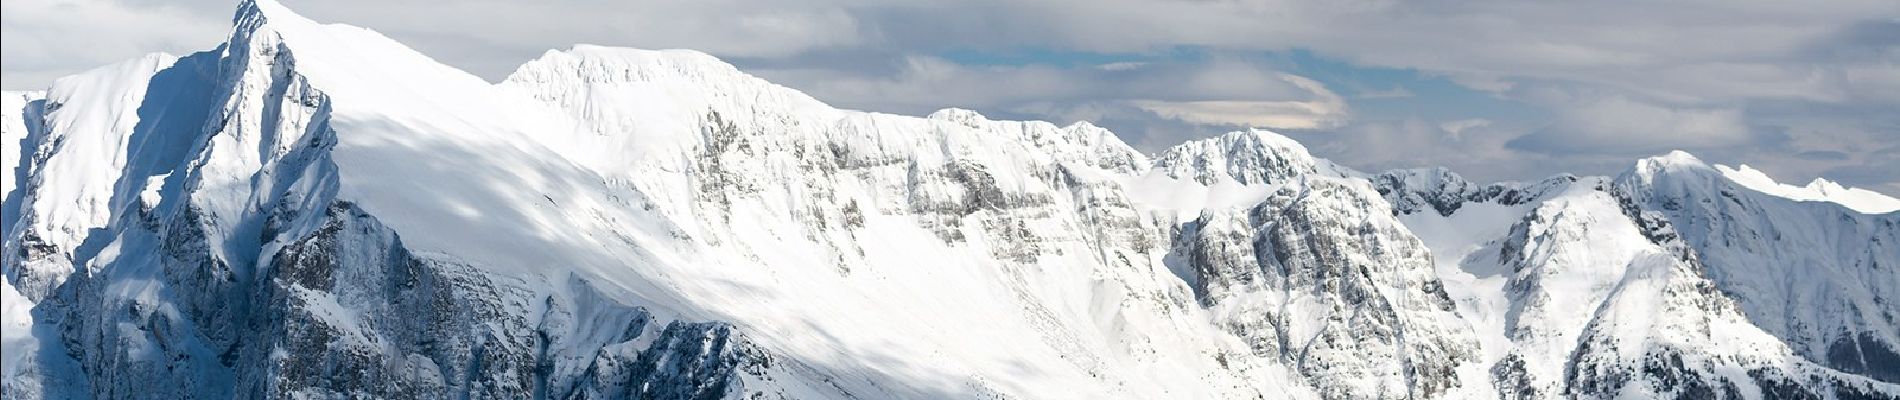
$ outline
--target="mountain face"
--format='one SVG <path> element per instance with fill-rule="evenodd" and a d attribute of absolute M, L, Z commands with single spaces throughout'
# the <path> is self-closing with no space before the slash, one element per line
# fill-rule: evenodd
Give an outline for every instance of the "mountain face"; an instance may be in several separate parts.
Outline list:
<path fill-rule="evenodd" d="M 1678 153 L 1642 160 L 1617 177 L 1561 176 L 1530 183 L 1473 184 L 1442 168 L 1360 173 L 1313 156 L 1295 141 L 1264 131 L 1237 132 L 1143 155 L 1098 126 L 993 120 L 958 108 L 917 117 L 840 110 L 699 53 L 582 46 L 544 54 L 497 85 L 446 66 L 369 30 L 311 22 L 269 0 L 241 4 L 229 40 L 216 49 L 181 57 L 154 55 L 61 79 L 45 92 L 6 93 L 3 112 L 6 169 L 0 385 L 6 398 L 867 398 L 1728 399 L 1900 399 L 1900 214 L 1881 209 L 1893 199 L 1822 183 L 1796 188 Z"/>

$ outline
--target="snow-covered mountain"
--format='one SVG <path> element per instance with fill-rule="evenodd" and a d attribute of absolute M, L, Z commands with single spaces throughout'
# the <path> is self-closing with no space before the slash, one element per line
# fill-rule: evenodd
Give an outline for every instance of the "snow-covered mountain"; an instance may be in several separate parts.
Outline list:
<path fill-rule="evenodd" d="M 1 388 L 6 398 L 945 398 L 1100 399 L 1746 398 L 1900 399 L 1899 220 L 1889 197 L 1823 183 L 1799 188 L 1676 153 L 1642 161 L 1617 178 L 1560 176 L 1534 183 L 1473 184 L 1444 169 L 1360 173 L 1313 156 L 1300 144 L 1271 132 L 1245 130 L 1143 155 L 1098 126 L 992 120 L 959 108 L 917 117 L 840 110 L 699 53 L 582 46 L 546 53 L 497 85 L 439 63 L 367 29 L 312 22 L 269 0 L 241 4 L 226 44 L 188 56 L 154 55 L 60 79 L 47 91 L 4 95 L 5 201 Z"/>
<path fill-rule="evenodd" d="M 1492 381 L 1506 397 L 1853 398 L 1892 398 L 1893 344 L 1894 306 L 1886 301 L 1899 274 L 1882 266 L 1900 253 L 1893 245 L 1897 214 L 1869 215 L 1835 204 L 1797 201 L 1744 188 L 1685 152 L 1645 159 L 1617 178 L 1561 176 L 1530 184 L 1473 185 L 1444 169 L 1389 171 L 1372 178 L 1402 214 L 1400 218 L 1435 251 L 1439 276 L 1484 344 Z"/>

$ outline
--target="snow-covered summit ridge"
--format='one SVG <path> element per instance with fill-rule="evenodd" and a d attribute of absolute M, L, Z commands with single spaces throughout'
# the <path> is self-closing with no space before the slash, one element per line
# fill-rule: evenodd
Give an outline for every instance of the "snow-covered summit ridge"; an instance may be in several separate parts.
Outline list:
<path fill-rule="evenodd" d="M 1800 201 L 1815 201 L 1835 203 L 1860 212 L 1875 214 L 1893 212 L 1900 209 L 1900 199 L 1866 189 L 1847 187 L 1835 182 L 1818 177 L 1804 186 L 1797 186 L 1778 182 L 1761 171 L 1744 164 L 1734 167 L 1719 164 L 1714 166 L 1722 175 L 1742 186 L 1765 193 Z"/>
<path fill-rule="evenodd" d="M 568 138 L 541 135 L 546 143 L 589 164 L 624 171 L 648 158 L 673 158 L 707 142 L 699 127 L 715 121 L 745 128 L 751 134 L 802 138 L 809 140 L 857 136 L 865 129 L 909 131 L 906 137 L 871 137 L 871 146 L 883 148 L 913 146 L 921 143 L 903 144 L 918 135 L 932 136 L 977 133 L 996 143 L 981 145 L 959 139 L 946 143 L 969 149 L 954 152 L 991 153 L 1004 150 L 970 148 L 998 146 L 1027 148 L 1065 162 L 1076 162 L 1125 173 L 1144 171 L 1149 167 L 1148 157 L 1132 148 L 1110 131 L 1082 121 L 1062 127 L 1049 122 L 993 120 L 967 109 L 947 109 L 922 117 L 892 115 L 835 108 L 801 92 L 752 76 L 707 54 L 690 50 L 646 50 L 586 45 L 550 52 L 523 65 L 497 86 L 506 91 L 521 94 L 565 111 L 592 135 Z"/>
<path fill-rule="evenodd" d="M 571 109 L 596 133 L 612 132 L 638 138 L 642 132 L 679 132 L 702 121 L 679 119 L 695 110 L 744 110 L 731 118 L 752 119 L 763 117 L 790 122 L 819 123 L 844 117 L 853 111 L 836 109 L 806 94 L 748 74 L 708 54 L 688 49 L 648 50 L 582 44 L 567 50 L 552 50 L 518 68 L 501 85 Z M 1324 170 L 1334 174 L 1357 174 L 1311 155 L 1299 142 L 1269 131 L 1254 129 L 1184 143 L 1148 156 L 1168 176 L 1210 184 L 1221 179 L 1246 184 L 1270 182 L 1273 177 Z M 1730 173 L 1726 166 L 1714 166 L 1726 175 L 1749 188 L 1788 198 L 1837 203 L 1862 212 L 1879 213 L 1900 209 L 1900 200 L 1860 188 L 1845 188 L 1821 178 L 1803 188 L 1775 183 L 1758 174 Z M 1124 142 L 1112 132 L 1081 120 L 1059 130 L 1072 133 L 1058 144 L 1086 147 L 1105 146 L 1112 153 L 1131 153 Z M 979 128 L 1001 124 L 1050 125 L 1042 121 L 997 121 L 973 110 L 953 107 L 934 112 L 922 118 Z M 1639 161 L 1638 170 L 1706 169 L 1710 166 L 1689 152 L 1675 151 Z M 1437 174 L 1425 170 L 1410 175 L 1420 178 L 1441 177 L 1450 172 L 1440 167 Z M 665 137 L 647 136 L 638 148 L 647 148 Z M 1482 188 L 1459 179 L 1438 184 Z M 1575 180 L 1567 174 L 1551 178 Z M 626 107 L 598 107 L 602 104 L 614 104 Z M 1266 173 L 1255 172 L 1265 166 Z M 623 149 L 629 146 L 604 146 Z"/>
<path fill-rule="evenodd" d="M 666 113 L 692 115 L 718 109 L 735 113 L 734 118 L 837 118 L 836 110 L 803 93 L 748 74 L 710 55 L 692 50 L 647 50 L 581 44 L 566 50 L 551 50 L 519 67 L 500 84 L 504 87 L 520 90 L 536 98 L 566 107 L 580 107 L 587 104 L 623 106 L 638 109 L 655 109 L 635 114 L 621 114 L 615 110 L 593 109 L 578 110 L 577 116 L 595 125 L 597 132 L 620 132 L 657 119 L 670 123 L 660 116 Z"/>
<path fill-rule="evenodd" d="M 1900 210 L 1900 199 L 1867 189 L 1847 187 L 1823 178 L 1817 178 L 1803 187 L 1779 182 L 1763 172 L 1745 165 L 1735 167 L 1708 163 L 1687 152 L 1679 150 L 1640 160 L 1630 172 L 1637 178 L 1652 179 L 1654 174 L 1671 173 L 1706 178 L 1719 177 L 1750 190 L 1797 201 L 1831 203 L 1865 214 L 1882 214 Z"/>

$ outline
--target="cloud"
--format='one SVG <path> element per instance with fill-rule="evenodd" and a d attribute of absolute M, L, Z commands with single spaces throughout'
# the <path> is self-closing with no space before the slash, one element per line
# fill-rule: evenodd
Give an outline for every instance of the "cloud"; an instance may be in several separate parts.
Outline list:
<path fill-rule="evenodd" d="M 1847 0 L 1798 5 L 1769 1 L 1647 3 L 1628 0 L 1593 3 L 1442 2 L 1249 0 L 1245 1 L 1043 0 L 1026 2 L 998 0 L 902 2 L 862 0 L 825 0 L 785 3 L 734 0 L 521 2 L 498 0 L 466 0 L 418 3 L 359 0 L 284 0 L 313 18 L 344 21 L 381 30 L 394 37 L 456 35 L 472 39 L 472 46 L 493 47 L 486 57 L 532 57 L 518 52 L 562 47 L 579 42 L 652 48 L 686 47 L 704 50 L 723 57 L 778 57 L 837 48 L 871 48 L 911 54 L 935 54 L 946 50 L 1038 48 L 1104 52 L 1148 52 L 1185 45 L 1239 51 L 1269 51 L 1302 48 L 1363 65 L 1399 67 L 1462 75 L 1475 84 L 1500 84 L 1523 77 L 1617 83 L 1630 87 L 1658 87 L 1696 70 L 1729 69 L 1741 74 L 1800 64 L 1822 54 L 1839 59 L 1854 57 L 1891 60 L 1890 38 L 1900 12 L 1887 0 Z M 227 0 L 87 2 L 178 11 L 143 19 L 175 25 L 181 16 L 221 21 L 235 2 Z M 1809 77 L 1789 72 L 1761 85 L 1798 85 Z M 6 3 L 8 14 L 40 4 L 72 0 L 24 0 Z M 1682 96 L 1697 96 L 1706 84 L 1679 88 Z M 1670 69 L 1684 71 L 1671 77 L 1648 74 Z M 452 58 L 454 64 L 493 64 Z M 476 71 L 493 78 L 508 71 Z M 437 48 L 423 48 L 430 54 L 446 53 Z"/>
<path fill-rule="evenodd" d="M 210 17 L 168 4 L 128 4 L 105 0 L 9 0 L 0 6 L 0 49 L 5 49 L 0 64 L 6 74 L 0 76 L 0 84 L 9 89 L 43 89 L 56 78 L 153 52 L 182 54 L 214 47 L 228 29 L 228 12 L 223 16 Z"/>
<path fill-rule="evenodd" d="M 1521 128 L 1508 123 L 1476 123 L 1471 120 L 1457 121 L 1437 121 L 1417 118 L 1355 121 L 1339 128 L 1322 132 L 1287 132 L 1316 152 L 1336 161 L 1360 170 L 1373 172 L 1391 169 L 1436 166 L 1446 166 L 1475 181 L 1522 180 L 1541 178 L 1559 172 L 1536 165 L 1548 161 L 1522 157 L 1519 151 L 1508 148 L 1505 143 L 1519 134 Z M 1587 166 L 1593 171 L 1606 169 L 1603 160 L 1591 160 L 1594 164 L 1572 159 L 1563 161 L 1568 167 Z"/>
<path fill-rule="evenodd" d="M 1462 133 L 1469 130 L 1486 127 L 1490 125 L 1492 121 L 1484 119 L 1462 119 L 1460 120 L 1446 121 L 1438 125 L 1440 129 L 1447 133 L 1447 135 L 1454 140 L 1458 140 L 1462 138 Z"/>
<path fill-rule="evenodd" d="M 839 105 L 918 114 L 945 107 L 970 107 L 985 111 L 1008 110 L 1079 110 L 1117 102 L 1121 111 L 1145 110 L 1144 115 L 1210 125 L 1309 129 L 1335 126 L 1347 116 L 1347 102 L 1320 82 L 1253 64 L 1222 58 L 1115 63 L 1106 68 L 1101 65 L 1054 66 L 1050 65 L 963 65 L 937 57 L 913 56 L 894 72 L 885 76 L 843 73 L 821 69 L 759 69 L 754 72 L 826 99 L 843 99 Z M 1037 114 L 1041 117 L 1064 117 L 1056 114 Z"/>
<path fill-rule="evenodd" d="M 1805 151 L 1794 154 L 1793 157 L 1810 160 L 1845 160 L 1849 158 L 1848 153 L 1837 151 L 1816 150 L 1814 151 Z"/>
<path fill-rule="evenodd" d="M 1286 129 L 1321 129 L 1338 127 L 1347 117 L 1347 106 L 1344 100 L 1321 84 L 1308 78 L 1287 74 L 1279 74 L 1281 79 L 1311 93 L 1313 98 L 1305 101 L 1187 101 L 1132 100 L 1131 104 L 1162 116 L 1199 124 L 1224 125 Z"/>
<path fill-rule="evenodd" d="M 1343 104 L 1330 102 L 1227 101 L 1201 101 L 1175 102 L 1136 100 L 1131 104 L 1162 116 L 1199 124 L 1230 125 L 1267 128 L 1290 129 L 1318 129 L 1336 127 L 1344 117 L 1345 111 Z"/>
<path fill-rule="evenodd" d="M 1364 99 L 1386 99 L 1409 98 L 1415 97 L 1417 95 L 1402 86 L 1384 90 L 1366 90 L 1360 92 L 1353 97 Z"/>
<path fill-rule="evenodd" d="M 1514 148 L 1549 153 L 1569 153 L 1573 152 L 1629 154 L 1687 148 L 1703 148 L 1752 144 L 1755 138 L 1738 109 L 1718 108 L 1673 107 L 1636 101 L 1620 96 L 1606 96 L 1581 100 L 1563 106 L 1557 119 L 1548 127 L 1535 133 L 1512 140 L 1509 145 Z"/>
<path fill-rule="evenodd" d="M 1821 174 L 1848 186 L 1859 186 L 1866 189 L 1884 192 L 1891 195 L 1900 192 L 1900 179 L 1894 179 L 1895 171 L 1900 171 L 1900 145 L 1868 153 L 1867 158 L 1857 163 L 1847 164 L 1828 169 Z"/>
<path fill-rule="evenodd" d="M 1216 57 L 1069 65 L 966 65 L 937 57 L 913 56 L 883 74 L 850 73 L 829 69 L 754 69 L 750 71 L 845 107 L 919 115 L 947 107 L 974 108 L 993 117 L 1048 120 L 1064 123 L 1087 120 L 1115 131 L 1128 142 L 1146 151 L 1156 151 L 1188 140 L 1251 127 L 1283 129 L 1335 128 L 1349 117 L 1347 102 L 1319 81 L 1232 58 Z"/>

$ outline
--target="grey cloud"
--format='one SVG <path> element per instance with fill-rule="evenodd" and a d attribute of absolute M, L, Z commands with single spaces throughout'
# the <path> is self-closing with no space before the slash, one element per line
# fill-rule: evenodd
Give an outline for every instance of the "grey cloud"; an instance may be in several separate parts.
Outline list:
<path fill-rule="evenodd" d="M 1362 90 L 1353 97 L 1364 99 L 1412 98 L 1417 96 L 1413 92 L 1403 87 L 1392 87 L 1394 88 L 1379 90 Z"/>
<path fill-rule="evenodd" d="M 1838 151 L 1818 150 L 1812 151 L 1805 151 L 1794 154 L 1794 157 L 1809 160 L 1824 160 L 1835 161 L 1846 160 L 1850 157 L 1847 153 Z"/>
<path fill-rule="evenodd" d="M 1256 65 L 1216 57 L 1205 60 L 1152 62 L 1138 65 L 1122 64 L 1110 69 L 1091 65 L 1069 66 L 1030 65 L 1024 66 L 976 66 L 959 64 L 935 57 L 911 56 L 891 75 L 876 75 L 826 69 L 754 69 L 753 72 L 847 107 L 918 114 L 949 106 L 1007 109 L 1030 103 L 1051 103 L 1148 102 L 1152 104 L 1187 104 L 1191 102 L 1236 102 L 1300 104 L 1310 103 L 1332 108 L 1313 111 L 1318 117 L 1344 113 L 1344 102 L 1317 82 Z"/>
<path fill-rule="evenodd" d="M 126 4 L 104 0 L 33 0 L 0 2 L 0 48 L 4 51 L 0 66 L 6 73 L 0 77 L 0 84 L 9 89 L 40 89 L 46 87 L 53 79 L 152 52 L 183 54 L 215 46 L 224 32 L 228 31 L 228 15 L 208 16 L 189 9 L 166 4 Z"/>
<path fill-rule="evenodd" d="M 1826 170 L 1821 174 L 1846 185 L 1866 187 L 1870 189 L 1890 193 L 1900 193 L 1900 179 L 1894 179 L 1895 171 L 1900 171 L 1900 147 L 1893 147 L 1870 155 L 1870 159 L 1857 164 L 1839 166 Z"/>
<path fill-rule="evenodd" d="M 1900 18 L 1864 20 L 1846 25 L 1831 35 L 1817 39 L 1799 53 L 1802 57 L 1814 60 L 1876 62 L 1892 59 L 1900 49 Z"/>
<path fill-rule="evenodd" d="M 1548 153 L 1591 152 L 1629 154 L 1688 148 L 1705 148 L 1757 144 L 1757 137 L 1746 123 L 1740 110 L 1732 108 L 1673 107 L 1637 101 L 1618 96 L 1600 96 L 1561 104 L 1557 120 L 1534 133 L 1511 140 L 1507 145 L 1513 148 Z"/>

